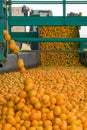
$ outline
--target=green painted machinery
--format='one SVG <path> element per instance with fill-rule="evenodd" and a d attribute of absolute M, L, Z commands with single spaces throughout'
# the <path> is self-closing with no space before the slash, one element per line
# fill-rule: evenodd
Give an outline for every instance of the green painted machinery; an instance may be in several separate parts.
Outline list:
<path fill-rule="evenodd" d="M 83 4 L 87 4 L 87 1 L 68 0 L 48 1 L 34 1 L 26 0 L 28 1 L 18 0 L 7 0 L 9 1 L 4 0 L 0 0 L 0 62 L 1 66 L 6 60 L 8 52 L 8 49 L 6 41 L 4 41 L 3 32 L 3 30 L 8 28 L 10 34 L 13 39 L 17 42 L 30 42 L 33 47 L 35 43 L 46 42 L 79 42 L 80 45 L 78 51 L 77 51 L 80 55 L 81 59 L 81 63 L 86 66 L 87 66 L 87 38 L 52 38 L 41 38 L 38 36 L 38 32 L 33 31 L 27 32 L 11 32 L 11 27 L 16 26 L 31 26 L 29 27 L 35 26 L 39 27 L 40 26 L 87 26 L 87 16 L 66 16 L 66 5 L 69 4 L 78 4 L 82 5 Z M 12 16 L 11 4 L 50 4 L 61 4 L 63 8 L 63 15 L 61 16 L 51 16 L 51 15 L 48 17 L 41 17 L 37 15 L 38 16 L 31 15 L 33 16 Z M 69 50 L 64 50 L 67 52 L 75 52 L 76 50 L 71 51 Z M 34 52 L 36 50 L 32 48 Z M 58 50 L 59 53 L 62 50 Z M 39 48 L 38 51 L 40 51 Z M 7 13 L 8 10 L 8 15 Z"/>

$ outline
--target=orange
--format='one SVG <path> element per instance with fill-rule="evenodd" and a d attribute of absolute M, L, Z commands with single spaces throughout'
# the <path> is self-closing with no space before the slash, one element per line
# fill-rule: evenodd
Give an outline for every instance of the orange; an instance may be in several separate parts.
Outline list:
<path fill-rule="evenodd" d="M 49 125 L 45 127 L 44 130 L 53 130 L 52 126 L 50 125 Z"/>
<path fill-rule="evenodd" d="M 31 126 L 35 126 L 33 127 L 38 126 L 39 123 L 38 120 L 32 120 L 31 122 Z"/>
<path fill-rule="evenodd" d="M 49 120 L 45 120 L 43 123 L 44 127 L 49 126 L 49 125 L 52 126 L 52 122 Z"/>
<path fill-rule="evenodd" d="M 36 130 L 43 130 L 45 129 L 41 126 L 37 126 Z"/>
<path fill-rule="evenodd" d="M 9 41 L 11 38 L 12 37 L 8 34 L 7 33 L 4 37 L 6 41 Z"/>
<path fill-rule="evenodd" d="M 16 105 L 17 110 L 22 110 L 23 106 L 24 108 L 24 103 L 20 102 Z"/>
<path fill-rule="evenodd" d="M 11 124 L 7 123 L 3 125 L 3 130 L 11 130 L 11 126 L 12 128 Z"/>
<path fill-rule="evenodd" d="M 35 105 L 34 105 L 37 110 L 39 110 L 41 107 L 41 103 L 40 102 L 36 102 Z"/>
<path fill-rule="evenodd" d="M 54 116 L 53 111 L 49 111 L 47 114 L 47 119 L 50 120 L 54 120 Z"/>
<path fill-rule="evenodd" d="M 25 67 L 23 67 L 20 69 L 20 73 L 25 73 L 26 71 Z"/>
<path fill-rule="evenodd" d="M 54 115 L 57 116 L 61 115 L 62 111 L 60 106 L 55 106 L 54 111 Z"/>
<path fill-rule="evenodd" d="M 18 68 L 20 69 L 25 66 L 24 65 L 23 59 L 19 58 L 18 57 L 17 64 Z"/>
<path fill-rule="evenodd" d="M 22 126 L 18 129 L 21 130 L 26 130 L 26 127 L 24 126 Z"/>
<path fill-rule="evenodd" d="M 25 91 L 23 90 L 22 89 L 19 93 L 19 97 L 22 98 L 26 98 L 27 95 Z"/>
<path fill-rule="evenodd" d="M 29 120 L 25 120 L 23 124 L 26 128 L 29 128 L 31 123 L 30 122 Z"/>
<path fill-rule="evenodd" d="M 12 125 L 15 125 L 16 123 L 16 121 L 14 117 L 9 115 L 8 114 L 7 119 L 8 123 Z"/>
<path fill-rule="evenodd" d="M 5 36 L 6 35 L 8 34 L 8 30 L 4 30 L 3 32 Z"/>
<path fill-rule="evenodd" d="M 29 83 L 24 86 L 24 90 L 27 92 L 30 92 L 28 91 L 32 90 L 33 87 L 33 83 L 31 82 Z"/>
<path fill-rule="evenodd" d="M 36 130 L 36 127 L 31 127 L 27 130 Z"/>
<path fill-rule="evenodd" d="M 13 51 L 14 54 L 18 54 L 19 52 L 19 48 L 16 44 L 15 47 Z"/>

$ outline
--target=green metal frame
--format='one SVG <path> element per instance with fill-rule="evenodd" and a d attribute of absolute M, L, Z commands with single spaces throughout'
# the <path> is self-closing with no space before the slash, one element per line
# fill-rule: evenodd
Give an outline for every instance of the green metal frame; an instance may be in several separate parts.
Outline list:
<path fill-rule="evenodd" d="M 20 42 L 48 42 L 46 41 L 55 42 L 80 42 L 80 49 L 82 53 L 84 51 L 85 43 L 86 41 L 87 43 L 87 38 L 38 38 L 38 35 L 34 32 L 30 33 L 20 33 L 14 32 L 16 33 L 11 32 L 11 27 L 16 26 L 87 26 L 87 16 L 66 16 L 66 5 L 69 4 L 87 4 L 87 1 L 78 1 L 80 0 L 74 1 L 65 0 L 55 1 L 32 1 L 26 0 L 28 1 L 12 0 L 7 0 L 13 4 L 61 4 L 63 7 L 63 12 L 62 16 L 57 16 L 41 17 L 37 16 L 33 17 L 33 16 L 28 17 L 20 16 L 12 16 L 12 12 L 11 5 L 8 6 L 9 13 L 8 20 L 8 28 L 9 32 L 14 40 Z M 4 44 L 3 30 L 6 28 L 5 25 L 7 21 L 6 20 L 6 12 L 7 11 L 3 10 L 3 5 L 5 1 L 6 0 L 0 0 L 0 60 L 2 61 L 4 58 L 4 48 L 2 47 L 2 43 Z"/>
<path fill-rule="evenodd" d="M 3 31 L 6 27 L 6 11 L 3 5 L 5 4 L 4 1 L 5 0 L 1 0 L 0 3 L 0 64 L 3 60 L 3 63 L 6 55 L 5 54 L 5 48 L 4 47 L 5 43 L 3 33 Z"/>
<path fill-rule="evenodd" d="M 87 16 L 66 16 L 66 4 L 87 4 L 87 1 L 69 1 L 65 0 L 55 1 L 32 1 L 26 0 L 28 1 L 9 0 L 13 3 L 11 4 L 62 4 L 63 6 L 63 16 L 57 16 L 41 17 L 37 16 L 33 17 L 35 16 L 30 17 L 18 16 L 10 16 L 8 17 L 9 25 L 10 27 L 15 26 L 87 26 Z M 53 38 L 54 39 L 50 38 L 43 38 L 45 39 L 41 38 L 33 37 L 34 38 L 28 37 L 27 38 L 23 37 L 21 39 L 21 36 L 17 37 L 15 37 L 17 35 L 14 35 L 14 37 L 13 38 L 18 41 L 18 40 L 22 42 L 23 41 L 33 41 L 31 42 L 36 41 L 40 42 L 42 41 L 44 42 L 52 40 L 51 41 L 59 42 L 57 41 L 77 41 L 73 38 L 55 38 L 57 39 Z M 87 41 L 87 38 L 78 38 L 77 42 L 78 41 L 80 42 Z M 11 34 L 12 36 L 12 33 Z"/>
<path fill-rule="evenodd" d="M 9 16 L 8 19 L 9 26 L 87 26 L 87 18 L 86 16 L 80 17 L 82 16 L 63 16 L 65 17 L 61 16 L 54 16 L 44 17 L 34 16 L 30 17 L 18 16 Z"/>

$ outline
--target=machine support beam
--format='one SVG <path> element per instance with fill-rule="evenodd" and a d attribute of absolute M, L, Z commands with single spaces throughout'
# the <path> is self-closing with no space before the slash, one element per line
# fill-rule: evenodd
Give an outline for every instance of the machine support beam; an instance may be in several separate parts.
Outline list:
<path fill-rule="evenodd" d="M 12 4 L 63 4 L 63 1 L 62 0 L 60 1 L 28 1 L 30 0 L 24 1 L 22 1 L 18 0 L 20 1 L 16 0 L 12 0 L 12 2 L 11 0 Z M 87 4 L 87 1 L 66 1 L 66 4 Z"/>
<path fill-rule="evenodd" d="M 65 18 L 65 22 L 64 19 L 62 16 L 55 16 L 43 17 L 35 16 L 37 17 L 31 16 L 29 17 L 25 16 L 27 17 L 21 16 L 9 16 L 8 18 L 8 22 L 10 26 L 65 26 L 63 25 L 68 26 L 87 26 L 87 16 L 81 16 L 83 17 L 79 16 L 66 16 Z"/>
<path fill-rule="evenodd" d="M 11 36 L 14 37 L 38 37 L 38 33 L 36 32 L 11 32 Z"/>
<path fill-rule="evenodd" d="M 87 42 L 87 38 L 32 38 L 26 37 L 28 38 L 24 37 L 11 37 L 17 42 Z"/>

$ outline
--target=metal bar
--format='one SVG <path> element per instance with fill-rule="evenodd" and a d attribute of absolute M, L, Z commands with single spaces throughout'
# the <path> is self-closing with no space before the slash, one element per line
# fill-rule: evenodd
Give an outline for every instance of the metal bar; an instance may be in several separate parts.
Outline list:
<path fill-rule="evenodd" d="M 83 17 L 77 16 L 66 16 L 65 19 L 65 23 L 64 25 L 64 20 L 62 16 L 54 16 L 44 17 L 34 16 L 36 17 L 32 16 L 29 17 L 25 16 L 27 17 L 21 16 L 12 16 L 10 17 L 9 15 L 8 20 L 8 22 L 10 26 L 64 26 L 62 25 L 69 26 L 87 26 L 87 16 L 81 16 Z"/>
<path fill-rule="evenodd" d="M 26 37 L 28 38 L 24 37 L 11 37 L 17 42 L 87 42 L 87 38 L 32 38 Z"/>
<path fill-rule="evenodd" d="M 36 32 L 12 32 L 9 34 L 13 37 L 37 37 L 38 35 L 38 33 Z"/>
<path fill-rule="evenodd" d="M 1 1 L 0 2 L 0 43 L 1 45 L 4 41 L 4 37 L 3 32 L 5 24 L 5 14 L 3 13 L 5 13 L 3 5 L 4 1 L 5 0 Z M 0 54 L 1 55 L 1 51 Z M 0 47 L 0 49 L 1 49 L 1 48 Z M 3 51 L 3 50 L 2 49 L 2 51 Z M 2 56 L 0 56 L 0 57 L 1 57 Z"/>
<path fill-rule="evenodd" d="M 8 6 L 9 14 L 9 16 L 12 16 L 12 11 L 11 6 L 12 5 Z"/>
<path fill-rule="evenodd" d="M 63 0 L 63 15 L 65 18 L 66 14 L 66 0 Z"/>
<path fill-rule="evenodd" d="M 12 4 L 62 4 L 62 1 L 12 1 Z"/>
<path fill-rule="evenodd" d="M 65 22 L 66 10 L 66 0 L 63 0 L 63 12 L 64 24 L 65 26 Z"/>
<path fill-rule="evenodd" d="M 80 50 L 23 50 L 20 52 L 71 52 L 71 53 L 75 52 L 79 52 L 80 54 Z"/>
<path fill-rule="evenodd" d="M 21 0 L 17 1 L 13 0 L 12 1 L 11 0 L 12 4 L 63 4 L 63 1 L 19 1 Z M 66 1 L 66 4 L 87 4 L 87 1 Z"/>
<path fill-rule="evenodd" d="M 87 1 L 81 1 L 77 0 L 79 1 L 66 1 L 66 4 L 87 4 Z"/>

